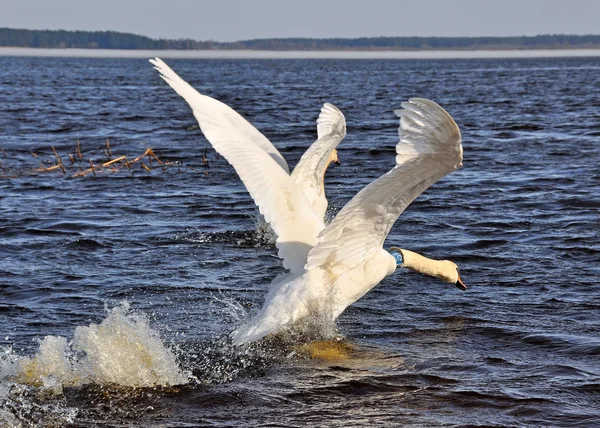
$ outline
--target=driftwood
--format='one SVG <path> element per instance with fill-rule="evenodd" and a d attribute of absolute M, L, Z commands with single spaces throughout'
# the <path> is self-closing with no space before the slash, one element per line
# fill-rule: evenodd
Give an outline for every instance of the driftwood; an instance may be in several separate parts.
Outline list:
<path fill-rule="evenodd" d="M 101 163 L 94 163 L 91 158 L 86 159 L 90 168 L 83 169 L 78 163 L 85 160 L 79 140 L 77 140 L 74 153 L 67 153 L 70 161 L 70 166 L 66 167 L 56 149 L 52 147 L 55 159 L 55 164 L 51 165 L 45 165 L 40 162 L 40 167 L 34 170 L 38 172 L 48 172 L 60 169 L 64 174 L 71 173 L 70 168 L 78 167 L 79 171 L 72 174 L 72 177 L 83 177 L 92 174 L 95 176 L 99 173 L 108 172 L 116 172 L 124 168 L 132 169 L 132 164 L 140 163 L 140 168 L 148 172 L 152 171 L 152 160 L 154 160 L 163 167 L 172 164 L 172 163 L 162 161 L 154 152 L 151 148 L 147 148 L 141 155 L 130 160 L 124 155 L 113 158 L 113 155 L 109 140 L 107 138 L 103 152 L 108 161 Z M 142 163 L 147 157 L 149 165 Z M 36 153 L 32 153 L 33 156 L 37 157 Z"/>
<path fill-rule="evenodd" d="M 130 161 L 125 155 L 112 159 L 112 155 L 107 139 L 107 148 L 105 149 L 105 153 L 109 159 L 108 161 L 98 165 L 89 160 L 90 168 L 81 171 L 74 174 L 73 177 L 82 177 L 92 173 L 96 175 L 97 172 L 106 172 L 104 171 L 115 172 L 123 168 L 132 169 L 132 164 L 140 163 L 141 168 L 149 172 L 152 171 L 151 164 L 148 166 L 142 162 L 146 156 L 150 159 L 155 159 L 161 166 L 166 164 L 157 157 L 151 148 L 147 148 L 143 154 L 135 158 Z"/>
<path fill-rule="evenodd" d="M 43 173 L 55 171 L 60 171 L 64 175 L 69 175 L 75 178 L 85 177 L 91 174 L 95 176 L 99 174 L 111 172 L 117 172 L 126 168 L 133 171 L 133 166 L 138 163 L 141 169 L 147 172 L 151 172 L 154 168 L 160 168 L 164 169 L 172 165 L 177 165 L 179 169 L 183 165 L 183 161 L 168 162 L 159 158 L 154 152 L 152 148 L 146 148 L 144 152 L 135 158 L 131 159 L 124 155 L 117 156 L 113 154 L 113 150 L 108 139 L 107 139 L 102 151 L 107 160 L 103 162 L 99 161 L 93 161 L 90 156 L 85 157 L 81 147 L 80 141 L 76 140 L 74 151 L 67 154 L 69 161 L 65 164 L 55 147 L 51 146 L 54 157 L 53 161 L 46 160 L 39 163 L 39 167 L 34 168 L 32 172 L 39 173 Z M 13 171 L 5 167 L 7 166 L 0 161 L 0 178 L 6 178 L 15 176 Z M 208 175 L 209 165 L 207 149 L 202 155 L 202 163 L 205 175 Z M 0 152 L 8 158 L 8 154 L 0 147 Z M 38 158 L 38 154 L 31 152 L 32 157 Z"/>

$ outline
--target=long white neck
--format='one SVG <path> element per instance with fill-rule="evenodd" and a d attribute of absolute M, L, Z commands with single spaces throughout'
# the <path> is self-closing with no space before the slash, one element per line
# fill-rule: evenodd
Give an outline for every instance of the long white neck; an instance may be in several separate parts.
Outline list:
<path fill-rule="evenodd" d="M 456 283 L 458 277 L 458 273 L 454 264 L 446 260 L 441 261 L 430 259 L 414 252 L 405 249 L 401 249 L 403 260 L 402 266 L 419 273 L 433 277 L 435 277 L 450 283 Z"/>
<path fill-rule="evenodd" d="M 325 181 L 325 175 L 328 168 L 331 163 L 331 161 L 328 161 L 324 166 L 323 171 L 321 176 L 320 187 L 321 195 L 325 195 L 324 183 Z"/>

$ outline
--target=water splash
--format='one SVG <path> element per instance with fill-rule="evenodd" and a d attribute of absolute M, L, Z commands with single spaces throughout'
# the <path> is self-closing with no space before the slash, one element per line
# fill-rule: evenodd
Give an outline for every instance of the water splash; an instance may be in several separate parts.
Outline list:
<path fill-rule="evenodd" d="M 312 357 L 307 351 L 290 345 L 298 340 L 289 333 L 244 346 L 232 346 L 228 333 L 210 340 L 188 341 L 180 344 L 177 354 L 165 346 L 144 315 L 130 311 L 127 303 L 108 311 L 106 318 L 100 323 L 76 327 L 72 340 L 59 336 L 46 336 L 40 342 L 38 351 L 31 357 L 17 356 L 10 347 L 0 352 L 0 426 L 61 426 L 94 421 L 139 420 L 149 414 L 168 412 L 162 400 L 174 400 L 181 391 L 197 394 L 205 386 L 232 382 L 237 379 L 261 376 L 267 369 L 290 359 Z M 235 323 L 248 316 L 248 310 L 226 295 L 220 295 L 215 300 L 220 309 Z M 30 421 L 37 421 L 40 425 L 32 425 Z"/>
<path fill-rule="evenodd" d="M 176 234 L 170 238 L 160 238 L 161 242 L 172 243 L 177 243 L 184 242 L 197 244 L 210 243 L 222 243 L 231 244 L 242 247 L 250 247 L 254 248 L 261 247 L 270 248 L 274 246 L 276 241 L 276 236 L 268 224 L 255 219 L 255 228 L 251 230 L 230 230 L 218 232 L 203 232 L 195 230 L 189 232 Z"/>
<path fill-rule="evenodd" d="M 101 323 L 77 327 L 70 343 L 65 337 L 47 336 L 41 341 L 38 353 L 31 357 L 4 357 L 1 368 L 0 377 L 21 384 L 39 387 L 60 393 L 63 387 L 79 386 L 92 383 L 117 385 L 125 387 L 135 387 L 169 386 L 187 383 L 189 379 L 187 374 L 181 370 L 172 351 L 163 344 L 157 332 L 150 327 L 147 318 L 140 314 L 130 312 L 128 304 L 124 304 L 108 311 L 108 315 Z"/>
<path fill-rule="evenodd" d="M 263 215 L 257 211 L 253 219 L 255 224 L 256 234 L 255 238 L 258 243 L 263 246 L 274 246 L 277 239 L 277 236 L 271 227 L 266 221 Z"/>

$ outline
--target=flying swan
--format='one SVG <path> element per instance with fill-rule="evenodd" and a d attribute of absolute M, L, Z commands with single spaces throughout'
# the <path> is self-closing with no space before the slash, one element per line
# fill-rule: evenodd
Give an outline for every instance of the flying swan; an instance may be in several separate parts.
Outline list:
<path fill-rule="evenodd" d="M 261 311 L 231 334 L 234 345 L 244 344 L 290 328 L 300 321 L 315 315 L 332 322 L 347 308 L 399 267 L 404 267 L 455 285 L 462 290 L 467 289 L 460 277 L 457 265 L 453 262 L 432 260 L 413 252 L 395 247 L 385 250 L 383 244 L 396 219 L 417 196 L 439 179 L 462 166 L 462 151 L 460 130 L 450 115 L 436 103 L 426 99 L 414 98 L 402 104 L 402 109 L 394 112 L 400 117 L 399 140 L 396 146 L 396 164 L 394 168 L 364 188 L 344 206 L 334 219 L 319 235 L 317 244 L 309 250 L 301 269 L 292 271 L 271 287 Z M 271 206 L 263 204 L 266 220 L 275 222 L 280 248 L 290 249 L 301 243 L 292 241 L 298 235 L 290 234 L 293 224 L 280 225 L 280 217 L 272 215 Z M 280 236 L 278 230 L 287 232 Z"/>
<path fill-rule="evenodd" d="M 261 312 L 231 335 L 235 344 L 247 343 L 289 327 L 303 318 L 317 312 L 325 313 L 333 321 L 347 307 L 400 266 L 454 283 L 461 289 L 466 289 L 459 276 L 457 267 L 453 262 L 432 260 L 410 251 L 393 247 L 388 254 L 381 246 L 397 217 L 420 193 L 440 178 L 461 166 L 462 154 L 459 129 L 451 117 L 432 100 L 414 99 L 402 104 L 405 110 L 395 111 L 401 118 L 395 168 L 359 192 L 344 208 L 326 229 L 322 219 L 327 204 L 323 191 L 323 177 L 330 160 L 336 160 L 335 147 L 346 134 L 344 115 L 331 104 L 325 104 L 318 119 L 318 139 L 304 155 L 291 176 L 286 162 L 270 141 L 241 116 L 225 104 L 199 93 L 159 59 L 149 60 L 169 85 L 188 102 L 205 136 L 213 146 L 235 169 L 262 214 L 277 236 L 276 247 L 288 273 L 275 279 Z M 303 159 L 307 170 L 303 188 L 299 178 Z M 310 188 L 322 190 L 316 198 Z M 321 208 L 313 203 L 322 196 Z"/>
<path fill-rule="evenodd" d="M 211 97 L 201 94 L 179 76 L 160 58 L 149 59 L 160 75 L 191 107 L 203 133 L 218 153 L 222 155 L 234 167 L 248 188 L 248 184 L 240 173 L 240 169 L 245 170 L 244 163 L 257 151 L 249 150 L 245 146 L 252 144 L 266 152 L 285 173 L 289 175 L 289 168 L 284 158 L 268 139 L 242 116 L 227 105 Z M 340 165 L 336 148 L 346 134 L 345 117 L 338 108 L 331 104 L 324 103 L 317 121 L 317 139 L 303 155 L 291 174 L 292 181 L 304 195 L 321 221 L 319 232 L 324 226 L 323 219 L 328 205 L 324 189 L 324 177 L 330 162 Z M 261 162 L 262 154 L 254 160 Z"/>

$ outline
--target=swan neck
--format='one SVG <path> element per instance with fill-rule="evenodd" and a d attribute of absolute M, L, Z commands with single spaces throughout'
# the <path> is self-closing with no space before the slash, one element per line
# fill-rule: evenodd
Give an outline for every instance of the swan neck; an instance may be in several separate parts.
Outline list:
<path fill-rule="evenodd" d="M 329 156 L 323 168 L 321 183 L 321 194 L 325 195 L 324 194 L 324 189 L 325 175 L 327 170 L 331 163 L 335 163 L 338 165 L 342 164 L 339 162 L 338 155 L 336 148 L 334 147 L 330 152 Z"/>
<path fill-rule="evenodd" d="M 404 267 L 419 273 L 433 277 L 440 277 L 444 275 L 446 264 L 444 261 L 433 260 L 412 251 L 402 249 L 403 262 L 402 267 Z"/>
<path fill-rule="evenodd" d="M 330 164 L 330 162 L 327 162 L 323 170 L 320 185 L 321 195 L 324 195 L 325 193 L 324 185 L 325 179 L 325 175 L 328 168 Z"/>

